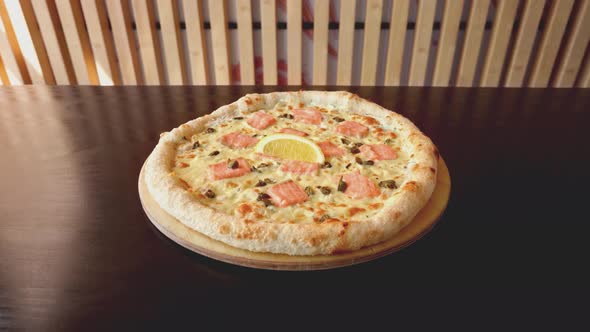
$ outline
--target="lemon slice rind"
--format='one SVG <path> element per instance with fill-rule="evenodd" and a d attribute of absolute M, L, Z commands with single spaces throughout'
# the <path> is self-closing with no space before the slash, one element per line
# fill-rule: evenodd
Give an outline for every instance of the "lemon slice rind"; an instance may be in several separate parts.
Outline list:
<path fill-rule="evenodd" d="M 286 159 L 310 162 L 324 163 L 325 158 L 319 146 L 310 140 L 300 136 L 289 134 L 274 134 L 265 137 L 260 140 L 255 147 L 256 152 L 269 155 L 275 157 Z M 285 152 L 277 154 L 269 153 L 268 149 L 264 149 L 272 142 L 281 141 L 281 140 L 285 141 Z M 298 147 L 309 150 L 312 153 L 305 155 L 298 155 L 294 153 L 289 153 L 289 144 L 301 145 Z M 296 152 L 293 149 L 292 152 Z"/>

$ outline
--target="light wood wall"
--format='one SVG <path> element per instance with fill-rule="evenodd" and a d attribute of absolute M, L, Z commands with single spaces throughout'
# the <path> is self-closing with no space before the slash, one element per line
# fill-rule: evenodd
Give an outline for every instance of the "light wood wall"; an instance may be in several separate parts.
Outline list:
<path fill-rule="evenodd" d="M 334 1 L 326 0 L 62 0 L 0 0 L 0 84 L 118 85 L 249 84 L 376 85 L 518 87 L 590 87 L 590 0 L 340 0 L 336 22 L 333 18 Z M 305 33 L 314 38 L 307 65 L 312 66 L 310 82 L 303 82 L 302 74 L 305 58 L 302 42 Z M 280 79 L 281 62 L 276 55 L 280 46 L 287 48 L 285 80 Z M 336 69 L 328 71 L 329 57 L 335 57 Z M 337 38 L 337 50 L 331 51 L 331 39 Z M 353 68 L 360 70 L 358 81 L 353 80 Z M 230 58 L 237 51 L 239 67 Z M 360 45 L 360 57 L 354 55 L 356 45 Z M 256 43 L 256 30 L 260 30 L 260 42 Z M 276 11 L 280 9 L 287 13 L 279 17 Z M 229 37 L 234 29 L 238 38 Z M 359 10 L 364 13 L 359 20 Z"/>

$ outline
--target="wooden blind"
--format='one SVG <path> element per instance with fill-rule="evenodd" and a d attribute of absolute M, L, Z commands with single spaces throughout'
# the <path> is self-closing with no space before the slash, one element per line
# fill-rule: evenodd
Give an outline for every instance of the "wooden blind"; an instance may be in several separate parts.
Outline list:
<path fill-rule="evenodd" d="M 224 1 L 214 1 L 209 3 L 209 12 L 211 23 L 212 45 L 214 60 L 214 67 L 216 82 L 219 85 L 226 85 L 230 84 L 229 52 L 229 48 L 227 32 L 227 21 Z"/>
<path fill-rule="evenodd" d="M 322 85 L 334 82 L 339 85 L 375 85 L 383 70 L 384 85 L 484 86 L 531 87 L 585 87 L 589 85 L 590 0 L 319 0 L 313 1 L 239 0 L 0 0 L 0 82 L 4 85 L 35 84 L 97 84 L 101 85 L 170 84 L 256 84 L 257 76 L 266 85 L 308 83 Z M 279 70 L 285 70 L 286 63 L 287 81 L 279 80 Z M 392 18 L 386 23 L 382 18 L 388 7 Z M 287 51 L 277 49 L 277 45 L 286 45 Z M 260 44 L 255 43 L 258 31 L 261 37 Z"/>
<path fill-rule="evenodd" d="M 142 66 L 146 84 L 151 85 L 164 84 L 164 72 L 160 52 L 160 45 L 158 36 L 156 34 L 154 9 L 152 3 L 141 0 L 132 0 L 132 5 L 136 24 L 138 44 L 141 56 Z"/>
<path fill-rule="evenodd" d="M 123 83 L 132 85 L 143 83 L 139 63 L 134 37 L 132 31 L 132 24 L 130 14 L 129 2 L 117 0 L 107 0 L 106 3 L 114 38 L 115 46 L 119 63 L 121 68 L 122 78 Z"/>
<path fill-rule="evenodd" d="M 3 4 L 3 1 L 0 1 L 0 57 L 2 61 L 3 77 L 6 84 L 21 85 L 25 83 L 17 58 L 16 50 L 20 51 L 21 49 L 13 48 L 9 40 L 10 23 L 7 19 L 6 11 Z"/>
<path fill-rule="evenodd" d="M 534 87 L 545 87 L 548 85 L 551 73 L 559 48 L 560 43 L 565 30 L 574 1 L 572 0 L 561 0 L 554 1 L 550 11 L 548 21 L 544 31 L 537 55 L 536 61 L 534 63 L 530 80 L 527 86 Z"/>
<path fill-rule="evenodd" d="M 557 75 L 553 83 L 554 87 L 573 87 L 575 81 L 581 65 L 590 37 L 590 0 L 585 0 L 581 2 L 574 20 L 560 64 L 557 70 Z"/>
<path fill-rule="evenodd" d="M 252 17 L 251 2 L 250 0 L 237 0 L 237 12 L 239 48 L 240 70 L 240 78 L 241 84 L 253 85 L 255 82 L 254 53 L 253 46 Z"/>
<path fill-rule="evenodd" d="M 433 23 L 436 7 L 436 1 L 425 1 L 423 0 L 418 2 L 418 10 L 415 35 L 410 70 L 409 85 L 420 86 L 424 84 L 425 76 L 430 48 Z"/>
<path fill-rule="evenodd" d="M 205 44 L 204 23 L 202 18 L 201 1 L 182 1 L 183 6 L 186 29 L 188 53 L 188 62 L 190 63 L 192 84 L 197 85 L 203 85 L 208 84 L 209 80 L 207 69 L 208 63 L 208 57 Z"/>
<path fill-rule="evenodd" d="M 156 2 L 159 14 L 164 54 L 169 84 L 176 85 L 181 85 L 186 83 L 186 79 L 185 56 L 180 34 L 180 28 L 178 10 L 178 4 L 176 0 L 161 0 Z"/>
<path fill-rule="evenodd" d="M 463 0 L 456 0 L 452 1 L 445 1 L 444 14 L 443 14 L 441 31 L 433 77 L 433 86 L 446 86 L 449 84 L 458 35 L 461 16 L 464 4 Z"/>
<path fill-rule="evenodd" d="M 274 0 L 261 0 L 261 14 L 262 44 L 263 66 L 263 81 L 265 85 L 276 85 L 278 80 L 277 65 L 277 52 L 276 29 L 276 4 Z"/>
<path fill-rule="evenodd" d="M 470 10 L 462 53 L 457 76 L 457 86 L 471 86 L 474 80 L 477 62 L 480 51 L 481 44 L 490 0 L 473 0 Z"/>
<path fill-rule="evenodd" d="M 302 52 L 302 5 L 301 0 L 291 0 L 287 2 L 287 37 L 288 41 L 287 48 L 288 76 L 288 84 L 293 85 L 300 85 L 302 80 L 301 74 Z"/>
<path fill-rule="evenodd" d="M 383 3 L 382 0 L 367 0 L 366 6 L 365 25 L 363 48 L 363 54 L 361 72 L 361 85 L 375 85 L 376 81 L 379 41 L 381 26 L 381 20 Z M 342 55 L 345 57 L 350 57 L 351 59 L 352 52 Z"/>
<path fill-rule="evenodd" d="M 514 22 L 518 5 L 518 1 L 508 0 L 500 0 L 496 14 L 496 18 L 494 21 L 488 49 L 485 59 L 480 86 L 493 87 L 498 86 L 501 77 L 504 61 Z"/>
<path fill-rule="evenodd" d="M 505 86 L 510 87 L 515 87 L 522 86 L 535 39 L 545 4 L 545 0 L 527 0 L 525 3 L 518 32 L 516 38 L 514 47 L 507 71 Z"/>
<path fill-rule="evenodd" d="M 327 68 L 328 46 L 328 32 L 329 10 L 329 0 L 316 0 L 314 7 L 314 21 L 313 36 L 314 40 L 313 57 L 313 77 L 312 84 L 317 85 L 323 85 L 327 84 Z"/>
<path fill-rule="evenodd" d="M 82 9 L 94 57 L 99 81 L 101 85 L 108 85 L 121 84 L 118 65 L 115 56 L 112 35 L 108 27 L 107 16 L 103 2 L 90 0 L 91 1 L 81 1 Z"/>
<path fill-rule="evenodd" d="M 409 12 L 409 0 L 397 0 L 393 2 L 388 43 L 388 49 L 385 72 L 385 85 L 399 85 L 401 82 L 401 78 L 403 59 L 405 40 L 407 29 L 407 23 Z"/>
<path fill-rule="evenodd" d="M 354 39 L 354 20 L 348 19 L 349 18 L 354 18 L 355 14 L 356 0 L 351 0 L 347 1 L 342 1 L 340 11 L 340 24 L 338 45 L 337 74 L 336 85 L 350 85 L 352 78 L 353 55 Z"/>

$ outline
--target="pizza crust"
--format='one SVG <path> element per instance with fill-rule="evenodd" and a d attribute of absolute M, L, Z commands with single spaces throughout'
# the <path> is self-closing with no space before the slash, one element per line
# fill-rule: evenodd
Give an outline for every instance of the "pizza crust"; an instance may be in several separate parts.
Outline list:
<path fill-rule="evenodd" d="M 277 92 L 266 94 L 249 94 L 230 104 L 221 107 L 212 113 L 188 122 L 161 136 L 159 142 L 146 162 L 145 170 L 147 188 L 160 207 L 185 225 L 214 239 L 235 247 L 252 251 L 278 253 L 293 255 L 322 255 L 356 250 L 391 238 L 410 222 L 431 196 L 436 180 L 438 152 L 434 145 L 412 122 L 400 115 L 348 92 L 300 91 L 296 92 Z M 235 116 L 238 112 L 272 108 L 279 101 L 283 101 L 307 104 L 331 104 L 354 113 L 371 116 L 383 123 L 395 126 L 402 148 L 411 154 L 405 181 L 399 185 L 400 189 L 385 201 L 380 212 L 368 220 L 331 221 L 305 224 L 283 222 L 257 222 L 220 212 L 202 204 L 190 193 L 185 190 L 181 181 L 171 175 L 178 139 L 200 132 L 218 119 L 222 120 Z"/>

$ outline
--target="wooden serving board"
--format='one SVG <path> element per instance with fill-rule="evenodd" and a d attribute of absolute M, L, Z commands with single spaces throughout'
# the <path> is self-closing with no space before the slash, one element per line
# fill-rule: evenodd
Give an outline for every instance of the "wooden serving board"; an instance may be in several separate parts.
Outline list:
<path fill-rule="evenodd" d="M 438 220 L 446 208 L 449 198 L 451 185 L 449 172 L 443 159 L 439 159 L 437 184 L 431 198 L 410 224 L 392 238 L 384 242 L 352 252 L 330 255 L 306 256 L 291 256 L 283 254 L 262 253 L 249 251 L 233 247 L 208 237 L 186 226 L 163 210 L 154 200 L 151 196 L 144 180 L 144 171 L 142 167 L 138 182 L 140 199 L 143 207 L 149 219 L 158 230 L 175 242 L 188 249 L 211 258 L 233 264 L 249 267 L 276 270 L 319 270 L 347 266 L 372 260 L 395 252 L 413 243 L 429 231 Z"/>

